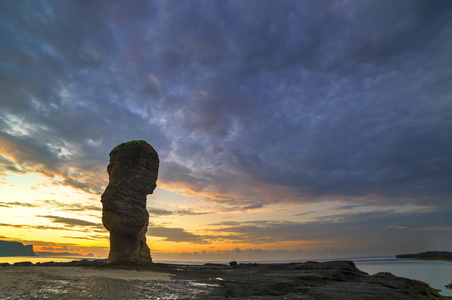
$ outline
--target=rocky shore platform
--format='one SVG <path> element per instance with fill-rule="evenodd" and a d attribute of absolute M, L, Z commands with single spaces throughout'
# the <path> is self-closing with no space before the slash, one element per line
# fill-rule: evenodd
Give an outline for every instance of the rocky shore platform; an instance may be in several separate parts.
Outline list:
<path fill-rule="evenodd" d="M 396 300 L 431 299 L 451 299 L 440 294 L 423 282 L 397 277 L 389 273 L 379 273 L 372 276 L 359 270 L 352 261 L 313 262 L 278 264 L 238 264 L 234 262 L 226 264 L 184 265 L 155 263 L 148 267 L 110 266 L 102 265 L 105 261 L 95 260 L 84 260 L 65 263 L 44 263 L 40 264 L 22 263 L 13 265 L 3 264 L 0 268 L 0 294 L 3 299 L 257 299 L 303 299 L 308 300 L 331 299 L 365 300 L 378 299 Z"/>

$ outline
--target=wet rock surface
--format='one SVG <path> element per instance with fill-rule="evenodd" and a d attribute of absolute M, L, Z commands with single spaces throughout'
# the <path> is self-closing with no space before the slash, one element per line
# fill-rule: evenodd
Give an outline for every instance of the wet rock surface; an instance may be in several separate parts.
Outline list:
<path fill-rule="evenodd" d="M 304 299 L 308 300 L 321 299 L 347 299 L 351 300 L 374 299 L 395 299 L 399 300 L 420 299 L 452 299 L 440 295 L 437 290 L 431 288 L 425 283 L 418 281 L 397 277 L 389 273 L 379 273 L 372 276 L 359 270 L 352 261 L 319 262 L 281 264 L 240 264 L 232 266 L 219 266 L 215 265 L 170 267 L 178 269 L 178 277 L 196 279 L 219 284 L 223 293 L 223 298 L 244 299 Z"/>
<path fill-rule="evenodd" d="M 310 300 L 337 299 L 365 299 L 369 300 L 394 299 L 400 300 L 427 299 L 451 299 L 443 296 L 423 282 L 396 277 L 389 273 L 381 273 L 371 276 L 355 267 L 354 263 L 349 261 L 340 261 L 319 263 L 315 262 L 282 264 L 239 264 L 231 266 L 227 264 L 186 265 L 168 264 L 152 264 L 147 267 L 135 268 L 129 267 L 113 268 L 112 266 L 100 267 L 101 261 L 97 261 L 97 266 L 72 266 L 76 262 L 58 264 L 58 266 L 10 266 L 0 268 L 0 293 L 3 299 L 39 299 L 43 298 L 56 299 L 223 299 L 302 299 Z"/>
<path fill-rule="evenodd" d="M 106 229 L 110 231 L 110 250 L 108 263 L 113 264 L 138 265 L 148 264 L 152 262 L 149 248 L 146 243 L 146 235 L 149 219 L 149 215 L 146 208 L 146 196 L 154 192 L 158 175 L 159 161 L 158 154 L 151 145 L 144 141 L 133 141 L 116 146 L 110 153 L 110 160 L 107 170 L 109 177 L 109 183 L 101 198 L 103 209 L 102 221 Z"/>

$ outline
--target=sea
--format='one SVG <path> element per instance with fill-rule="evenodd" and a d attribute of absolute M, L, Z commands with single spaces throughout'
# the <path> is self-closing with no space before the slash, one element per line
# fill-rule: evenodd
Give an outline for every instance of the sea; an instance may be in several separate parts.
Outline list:
<path fill-rule="evenodd" d="M 452 283 L 452 262 L 436 261 L 427 261 L 407 259 L 398 259 L 394 257 L 378 257 L 380 258 L 349 259 L 354 261 L 357 267 L 361 270 L 371 275 L 381 272 L 388 272 L 399 277 L 401 277 L 418 280 L 428 283 L 432 287 L 441 291 L 440 294 L 446 296 L 452 296 L 452 290 L 447 289 L 445 286 Z"/>
<path fill-rule="evenodd" d="M 371 275 L 381 272 L 389 272 L 397 276 L 422 281 L 427 283 L 432 287 L 441 291 L 440 293 L 445 296 L 452 296 L 452 291 L 444 287 L 452 282 L 452 262 L 436 261 L 426 261 L 407 259 L 398 259 L 393 256 L 385 256 L 383 257 L 351 258 L 329 259 L 320 259 L 315 261 L 349 260 L 354 261 L 357 267 L 361 270 Z M 33 263 L 41 262 L 69 262 L 75 260 L 86 259 L 86 257 L 50 257 L 37 256 L 33 257 L 0 257 L 0 263 L 11 263 L 29 261 Z M 198 265 L 208 263 L 205 261 L 178 261 L 154 260 L 154 262 L 159 263 L 193 264 Z M 254 261 L 257 263 L 279 263 L 304 262 L 306 261 Z M 229 263 L 224 261 L 207 261 L 210 263 Z M 253 261 L 247 261 L 243 263 L 253 263 Z M 87 258 L 91 260 L 96 258 Z"/>

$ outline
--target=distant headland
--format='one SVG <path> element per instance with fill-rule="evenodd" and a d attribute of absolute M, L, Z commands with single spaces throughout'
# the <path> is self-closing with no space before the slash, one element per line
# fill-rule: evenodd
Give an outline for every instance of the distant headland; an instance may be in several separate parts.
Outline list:
<path fill-rule="evenodd" d="M 425 251 L 427 252 L 423 252 L 415 254 L 406 254 L 396 255 L 396 258 L 405 258 L 421 260 L 429 260 L 448 261 L 452 261 L 452 252 L 446 251 Z"/>
<path fill-rule="evenodd" d="M 36 256 L 35 252 L 33 250 L 33 245 L 25 245 L 19 242 L 6 241 L 0 240 L 0 257 L 11 256 Z"/>

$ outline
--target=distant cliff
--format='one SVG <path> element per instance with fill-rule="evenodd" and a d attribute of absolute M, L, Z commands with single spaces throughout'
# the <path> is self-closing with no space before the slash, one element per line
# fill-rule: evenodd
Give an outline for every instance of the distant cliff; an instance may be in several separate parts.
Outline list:
<path fill-rule="evenodd" d="M 36 255 L 33 250 L 33 246 L 31 245 L 25 245 L 25 246 L 21 243 L 20 242 L 16 242 L 4 241 L 0 240 L 0 256 L 36 256 Z"/>
<path fill-rule="evenodd" d="M 396 258 L 405 258 L 421 260 L 435 260 L 448 261 L 452 261 L 452 252 L 444 251 L 426 251 L 428 252 L 424 252 L 415 254 L 406 254 L 396 255 Z"/>

